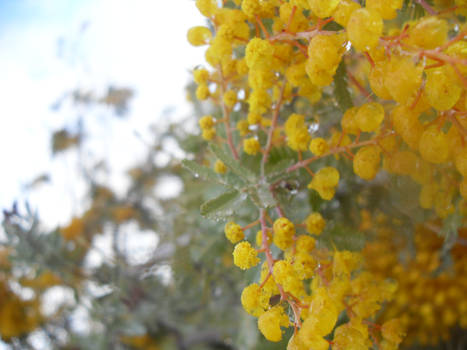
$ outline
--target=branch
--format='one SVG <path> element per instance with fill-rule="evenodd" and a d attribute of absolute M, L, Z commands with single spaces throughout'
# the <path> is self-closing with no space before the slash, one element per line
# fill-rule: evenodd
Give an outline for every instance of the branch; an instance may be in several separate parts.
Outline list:
<path fill-rule="evenodd" d="M 287 172 L 291 172 L 306 166 L 316 160 L 322 158 L 338 153 L 345 152 L 349 149 L 360 147 L 368 145 L 376 144 L 380 139 L 394 134 L 394 130 L 372 139 L 352 144 L 346 146 L 336 147 L 332 149 L 328 152 L 322 155 L 318 156 L 314 156 L 299 162 L 293 165 L 287 169 Z"/>
<path fill-rule="evenodd" d="M 278 120 L 279 114 L 283 99 L 284 91 L 287 83 L 285 79 L 284 80 L 280 93 L 279 98 L 275 107 L 271 125 L 269 129 L 266 147 L 264 152 L 263 155 L 261 166 L 261 172 L 263 177 L 264 175 L 264 168 L 266 163 L 268 159 L 269 153 L 272 147 L 272 142 L 274 131 L 277 126 L 277 122 Z"/>
<path fill-rule="evenodd" d="M 424 0 L 416 0 L 416 2 L 424 8 L 426 12 L 430 14 L 430 15 L 434 15 L 439 14 Z"/>
<path fill-rule="evenodd" d="M 230 111 L 225 104 L 223 98 L 223 96 L 225 92 L 225 81 L 221 66 L 219 64 L 219 71 L 221 79 L 220 90 L 221 88 L 221 94 L 220 98 L 222 106 L 223 114 L 224 125 L 226 130 L 227 140 L 228 145 L 232 153 L 233 157 L 238 161 L 239 157 L 236 149 L 233 143 L 232 134 L 230 126 Z"/>

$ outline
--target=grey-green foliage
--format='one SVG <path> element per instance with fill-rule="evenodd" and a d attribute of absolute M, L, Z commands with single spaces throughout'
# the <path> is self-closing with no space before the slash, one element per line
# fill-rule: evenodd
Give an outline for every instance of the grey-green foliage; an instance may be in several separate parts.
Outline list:
<path fill-rule="evenodd" d="M 90 238 L 103 234 L 102 229 L 112 228 L 114 240 L 118 240 L 120 235 L 125 234 L 131 240 L 131 230 L 113 221 L 107 208 L 114 205 L 129 205 L 137 210 L 139 216 L 133 220 L 141 229 L 153 231 L 160 239 L 158 246 L 149 260 L 143 264 L 137 265 L 130 263 L 123 247 L 113 244 L 115 259 L 107 260 L 98 268 L 88 269 L 83 264 L 87 251 L 63 239 L 59 230 L 43 231 L 38 216 L 11 211 L 4 221 L 4 228 L 8 238 L 3 244 L 14 249 L 12 263 L 20 274 L 38 275 L 42 270 L 52 270 L 62 277 L 64 285 L 75 290 L 75 299 L 72 307 L 67 309 L 52 322 L 45 321 L 41 327 L 57 347 L 67 346 L 88 349 L 125 349 L 121 336 L 135 336 L 148 333 L 162 345 L 162 349 L 226 349 L 235 348 L 231 340 L 238 334 L 236 325 L 239 314 L 239 293 L 241 289 L 241 274 L 229 265 L 230 247 L 226 243 L 219 223 L 202 218 L 199 213 L 200 205 L 220 189 L 208 184 L 204 185 L 181 167 L 178 160 L 172 159 L 166 167 L 156 167 L 152 162 L 157 145 L 151 148 L 146 161 L 136 166 L 143 174 L 133 181 L 127 193 L 123 196 L 104 203 L 100 201 L 99 212 L 94 213 L 101 219 L 93 223 L 102 225 Z M 154 195 L 153 188 L 147 186 L 147 180 L 153 178 L 156 184 L 159 178 L 167 174 L 178 176 L 184 183 L 184 191 L 175 198 L 161 199 Z M 90 334 L 79 334 L 69 327 L 69 316 L 72 311 L 84 306 L 89 311 L 93 326 Z M 86 287 L 87 283 L 107 289 L 106 295 L 97 297 Z M 171 275 L 168 281 L 157 272 L 162 268 L 169 269 Z M 66 331 L 66 340 L 59 341 L 54 335 Z M 80 269 L 81 280 L 74 280 L 76 269 Z M 29 341 L 25 338 L 18 341 L 26 347 Z M 148 201 L 154 204 L 148 208 Z"/>
<path fill-rule="evenodd" d="M 235 174 L 241 178 L 247 183 L 251 183 L 255 181 L 256 176 L 251 170 L 244 166 L 240 161 L 235 159 L 224 149 L 217 145 L 211 143 L 210 149 L 215 155 L 219 159 Z"/>
<path fill-rule="evenodd" d="M 334 77 L 334 94 L 337 101 L 339 107 L 343 113 L 348 109 L 352 107 L 353 103 L 352 98 L 348 89 L 347 76 L 347 71 L 346 66 L 344 60 L 342 60 L 339 65 L 337 69 L 336 73 Z"/>

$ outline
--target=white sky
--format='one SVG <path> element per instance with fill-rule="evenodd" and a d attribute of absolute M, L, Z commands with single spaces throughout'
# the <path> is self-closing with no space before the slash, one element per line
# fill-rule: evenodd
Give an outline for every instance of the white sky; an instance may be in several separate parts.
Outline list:
<path fill-rule="evenodd" d="M 95 111 L 92 116 L 86 118 L 91 129 L 89 143 L 95 159 L 104 157 L 110 160 L 112 172 L 120 173 L 144 155 L 145 144 L 135 136 L 135 130 L 147 138 L 149 124 L 161 122 L 161 113 L 169 106 L 175 107 L 174 117 L 186 117 L 191 109 L 185 101 L 184 87 L 189 79 L 188 70 L 203 61 L 204 49 L 191 47 L 186 41 L 186 32 L 191 26 L 204 24 L 204 20 L 191 0 L 0 0 L 0 109 L 3 122 L 0 127 L 0 209 L 9 208 L 15 199 L 21 204 L 26 197 L 43 220 L 52 225 L 67 222 L 70 214 L 79 212 L 77 193 L 82 193 L 84 186 L 76 175 L 78 162 L 75 153 L 60 155 L 54 161 L 51 156 L 50 145 L 51 130 L 77 123 L 77 108 L 65 107 L 57 113 L 50 110 L 50 106 L 65 92 L 78 87 L 101 91 L 110 83 L 119 86 L 128 86 L 137 90 L 127 119 L 112 118 L 103 110 Z M 36 176 L 46 172 L 51 174 L 52 182 L 31 193 L 24 191 L 24 185 Z M 65 39 L 64 57 L 59 58 L 57 41 L 61 37 Z M 85 21 L 90 24 L 81 34 L 80 29 Z M 116 183 L 122 183 L 122 178 L 116 177 Z"/>

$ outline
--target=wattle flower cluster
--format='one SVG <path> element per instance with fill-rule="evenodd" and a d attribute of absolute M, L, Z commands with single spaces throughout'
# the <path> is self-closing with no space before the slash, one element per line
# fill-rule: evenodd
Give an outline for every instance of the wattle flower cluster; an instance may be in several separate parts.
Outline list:
<path fill-rule="evenodd" d="M 357 252 L 331 250 L 315 244 L 315 236 L 326 232 L 324 218 L 316 210 L 298 224 L 288 219 L 287 206 L 277 200 L 277 191 L 280 181 L 270 181 L 267 172 L 272 152 L 290 154 L 291 163 L 283 170 L 280 179 L 295 178 L 324 201 L 334 200 L 344 173 L 337 162 L 351 167 L 355 175 L 365 182 L 377 179 L 382 172 L 410 178 L 419 184 L 419 206 L 444 219 L 467 201 L 467 47 L 465 17 L 467 6 L 464 0 L 435 1 L 433 7 L 423 0 L 416 1 L 424 15 L 408 19 L 401 0 L 366 0 L 364 7 L 354 0 L 244 0 L 224 1 L 221 8 L 216 0 L 197 0 L 196 5 L 209 22 L 210 27 L 195 27 L 188 32 L 188 39 L 194 45 L 208 45 L 205 56 L 210 69 L 198 68 L 193 72 L 198 100 L 207 100 L 218 108 L 215 117 L 205 116 L 199 121 L 203 138 L 213 144 L 225 145 L 229 160 L 215 150 L 215 171 L 224 183 L 231 184 L 234 177 L 227 169 L 241 176 L 249 184 L 234 189 L 244 193 L 258 208 L 260 219 L 243 227 L 230 222 L 224 230 L 227 237 L 234 245 L 234 264 L 246 270 L 261 264 L 261 280 L 246 287 L 242 295 L 242 303 L 247 312 L 258 318 L 258 328 L 268 340 L 280 341 L 284 329 L 293 325 L 295 330 L 288 349 L 367 349 L 377 343 L 380 349 L 396 349 L 402 340 L 403 328 L 397 319 L 376 325 L 374 318 L 384 302 L 394 298 L 395 285 L 361 268 L 361 257 Z M 252 168 L 253 175 L 243 174 L 239 161 L 257 161 L 261 164 Z M 254 237 L 248 230 L 258 224 L 262 227 Z M 345 316 L 347 321 L 341 324 L 337 320 Z"/>

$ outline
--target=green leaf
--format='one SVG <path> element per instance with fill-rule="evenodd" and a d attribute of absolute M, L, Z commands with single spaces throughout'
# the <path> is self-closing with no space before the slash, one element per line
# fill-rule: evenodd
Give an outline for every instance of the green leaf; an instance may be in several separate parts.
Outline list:
<path fill-rule="evenodd" d="M 245 181 L 237 175 L 230 172 L 220 177 L 215 171 L 208 167 L 202 166 L 195 162 L 190 160 L 183 160 L 182 165 L 192 173 L 196 177 L 200 177 L 204 180 L 208 181 L 212 183 L 214 182 L 225 186 L 230 188 L 241 189 L 245 187 Z"/>
<path fill-rule="evenodd" d="M 269 183 L 273 183 L 288 177 L 291 175 L 286 171 L 296 160 L 296 156 L 290 148 L 286 147 L 276 147 L 271 150 L 269 158 L 267 163 L 265 169 L 266 178 Z"/>
<path fill-rule="evenodd" d="M 268 161 L 266 165 L 266 172 L 269 170 L 267 169 L 275 166 L 275 165 L 285 159 L 291 159 L 295 161 L 297 160 L 297 153 L 294 151 L 289 147 L 285 146 L 280 146 L 282 147 L 273 147 L 270 152 L 269 154 Z"/>
<path fill-rule="evenodd" d="M 239 190 L 245 187 L 245 183 L 244 180 L 235 174 L 231 173 L 233 172 L 229 172 L 223 176 L 223 179 L 225 179 L 225 185 Z"/>
<path fill-rule="evenodd" d="M 250 200 L 253 202 L 256 207 L 265 209 L 273 207 L 277 204 L 274 198 L 271 193 L 267 188 L 263 187 L 256 188 L 250 187 L 248 191 L 248 195 Z"/>
<path fill-rule="evenodd" d="M 335 74 L 334 79 L 334 94 L 338 104 L 339 108 L 344 112 L 353 106 L 352 98 L 348 89 L 347 77 L 346 66 L 342 59 Z"/>
<path fill-rule="evenodd" d="M 269 208 L 273 207 L 277 204 L 269 188 L 269 184 L 263 182 L 258 186 L 257 190 L 257 194 L 262 208 Z"/>
<path fill-rule="evenodd" d="M 273 166 L 270 167 L 266 172 L 266 178 L 269 183 L 274 183 L 281 180 L 285 179 L 291 176 L 291 175 L 287 170 L 289 167 L 295 163 L 293 159 L 283 159 L 278 163 Z"/>
<path fill-rule="evenodd" d="M 235 174 L 244 179 L 248 182 L 254 182 L 257 176 L 249 169 L 244 167 L 240 162 L 236 160 L 232 157 L 219 146 L 211 143 L 210 147 L 211 151 Z"/>
<path fill-rule="evenodd" d="M 240 198 L 240 193 L 236 190 L 232 190 L 225 192 L 217 197 L 208 201 L 201 205 L 200 209 L 201 215 L 205 216 L 205 217 L 217 220 L 221 219 L 225 219 L 233 216 L 235 207 L 238 203 Z"/>
<path fill-rule="evenodd" d="M 344 227 L 340 226 L 336 226 L 331 230 L 323 232 L 318 238 L 318 242 L 322 244 L 332 250 L 336 248 L 340 250 L 361 251 L 365 244 L 365 235 L 358 231 L 350 230 Z"/>
<path fill-rule="evenodd" d="M 449 215 L 443 222 L 443 226 L 439 234 L 444 238 L 444 241 L 441 253 L 443 256 L 449 252 L 456 242 L 458 237 L 458 231 L 462 224 L 463 217 L 457 209 L 453 214 Z"/>
<path fill-rule="evenodd" d="M 184 159 L 182 162 L 182 166 L 189 170 L 191 172 L 192 172 L 195 177 L 200 177 L 205 180 L 220 183 L 219 178 L 217 174 L 211 169 L 207 167 L 199 165 L 199 164 L 193 161 Z"/>
<path fill-rule="evenodd" d="M 178 137 L 176 137 L 178 142 L 180 146 L 185 152 L 192 153 L 197 153 L 200 151 L 201 147 L 205 141 L 199 136 L 197 135 L 183 135 L 183 138 L 182 136 Z"/>
<path fill-rule="evenodd" d="M 262 161 L 262 154 L 250 155 L 247 154 L 243 152 L 240 156 L 239 160 L 238 160 L 241 165 L 245 168 L 252 172 L 253 174 L 260 174 L 260 170 Z M 255 178 L 259 176 L 255 175 Z"/>

